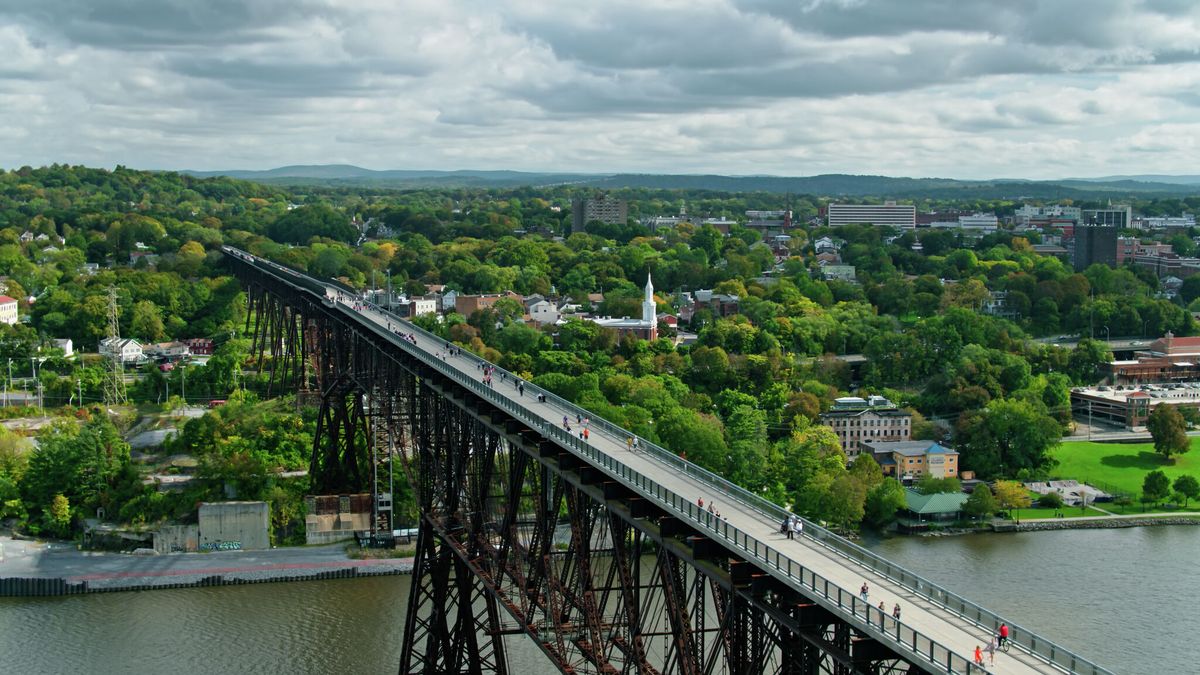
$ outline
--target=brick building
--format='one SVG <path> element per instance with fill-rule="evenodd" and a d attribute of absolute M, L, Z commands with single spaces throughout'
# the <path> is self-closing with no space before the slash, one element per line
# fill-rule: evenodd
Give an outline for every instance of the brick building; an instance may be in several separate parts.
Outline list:
<path fill-rule="evenodd" d="M 866 441 L 908 441 L 911 437 L 911 413 L 897 408 L 892 402 L 882 396 L 872 396 L 867 399 L 856 397 L 845 397 L 836 399 L 831 410 L 820 415 L 820 422 L 832 428 L 848 458 L 852 459 L 858 456 Z"/>

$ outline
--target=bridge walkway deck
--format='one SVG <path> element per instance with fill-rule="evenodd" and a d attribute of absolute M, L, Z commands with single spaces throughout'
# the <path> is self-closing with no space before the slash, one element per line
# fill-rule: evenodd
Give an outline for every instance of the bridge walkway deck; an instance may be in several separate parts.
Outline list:
<path fill-rule="evenodd" d="M 988 631 L 887 577 L 868 569 L 807 535 L 790 541 L 779 532 L 779 522 L 768 521 L 764 514 L 747 504 L 724 500 L 725 495 L 712 494 L 713 487 L 680 472 L 647 453 L 627 448 L 627 438 L 616 438 L 593 429 L 588 440 L 589 444 L 655 480 L 686 500 L 714 500 L 723 520 L 791 557 L 795 561 L 841 587 L 843 591 L 856 594 L 864 581 L 870 586 L 869 603 L 876 606 L 882 600 L 889 613 L 895 603 L 901 606 L 903 623 L 953 651 L 968 661 L 972 660 L 976 645 L 986 647 L 989 637 Z M 988 663 L 985 654 L 985 668 L 974 672 L 1005 673 L 1064 673 L 1061 669 L 1014 646 L 1010 653 L 996 652 L 994 665 Z M 538 402 L 535 389 L 528 382 L 524 396 L 519 396 L 510 379 L 503 382 L 493 377 L 493 387 L 541 418 L 549 426 L 561 427 L 564 414 L 570 415 L 552 401 Z M 480 380 L 483 374 L 476 366 L 483 361 L 465 351 L 461 356 L 446 356 L 444 363 L 470 378 Z M 356 312 L 361 318 L 389 330 L 403 328 L 409 324 L 366 305 Z M 429 344 L 429 339 L 420 339 L 415 346 L 434 358 L 446 352 L 447 343 Z M 349 308 L 353 306 L 349 299 L 330 289 L 329 297 Z M 569 420 L 574 433 L 578 428 L 573 417 Z M 884 619 L 885 626 L 895 623 L 890 619 Z"/>

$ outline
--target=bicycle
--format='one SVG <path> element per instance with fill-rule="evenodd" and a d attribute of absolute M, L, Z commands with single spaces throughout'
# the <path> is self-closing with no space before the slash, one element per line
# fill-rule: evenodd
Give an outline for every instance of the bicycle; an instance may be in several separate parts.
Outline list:
<path fill-rule="evenodd" d="M 1011 638 L 1007 638 L 1003 639 L 997 638 L 998 643 L 997 648 L 1000 652 L 1009 653 L 1012 643 Z"/>

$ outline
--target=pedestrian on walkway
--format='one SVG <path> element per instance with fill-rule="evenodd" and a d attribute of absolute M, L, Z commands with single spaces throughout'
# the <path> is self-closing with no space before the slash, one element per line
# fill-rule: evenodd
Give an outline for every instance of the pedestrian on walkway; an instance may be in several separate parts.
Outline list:
<path fill-rule="evenodd" d="M 986 648 L 989 658 L 990 665 L 994 665 L 995 661 L 995 653 L 998 645 L 995 636 L 991 636 L 988 644 Z"/>
<path fill-rule="evenodd" d="M 860 592 L 860 596 L 863 601 L 868 601 L 869 594 L 869 590 L 868 583 L 864 581 L 861 587 Z"/>
<path fill-rule="evenodd" d="M 802 536 L 803 526 L 802 520 L 798 517 L 795 517 L 793 521 L 793 539 Z"/>
<path fill-rule="evenodd" d="M 974 664 L 983 667 L 983 662 L 981 646 L 977 645 L 974 652 Z"/>
<path fill-rule="evenodd" d="M 702 497 L 698 497 L 697 503 L 698 507 L 702 509 L 704 506 L 704 501 Z"/>
<path fill-rule="evenodd" d="M 901 609 L 898 603 L 895 603 L 893 610 L 893 618 L 898 622 L 900 621 L 901 613 Z"/>
<path fill-rule="evenodd" d="M 627 450 L 631 452 L 633 448 L 633 438 L 628 436 L 627 441 Z"/>
<path fill-rule="evenodd" d="M 791 537 L 790 518 L 785 516 L 780 526 L 780 533 L 785 534 L 785 537 L 789 538 Z"/>
<path fill-rule="evenodd" d="M 524 387 L 523 383 L 518 386 L 518 392 L 520 397 L 523 397 Z"/>
<path fill-rule="evenodd" d="M 586 427 L 584 427 L 583 432 L 583 437 L 585 441 L 587 441 L 589 437 L 589 429 Z"/>
<path fill-rule="evenodd" d="M 881 600 L 878 606 L 880 613 L 880 625 L 881 629 L 884 628 L 884 624 L 886 617 L 887 613 L 885 603 Z"/>
<path fill-rule="evenodd" d="M 714 514 L 714 502 L 710 501 L 708 504 L 707 509 L 710 514 Z"/>

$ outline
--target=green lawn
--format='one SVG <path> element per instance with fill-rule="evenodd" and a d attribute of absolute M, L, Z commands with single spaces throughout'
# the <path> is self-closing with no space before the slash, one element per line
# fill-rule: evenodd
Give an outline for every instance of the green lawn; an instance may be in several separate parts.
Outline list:
<path fill-rule="evenodd" d="M 1035 505 L 1028 508 L 1018 509 L 1012 510 L 1012 519 L 1022 521 L 1032 519 L 1051 519 L 1055 518 L 1056 512 L 1061 511 L 1065 517 L 1096 516 L 1105 516 L 1107 514 L 1089 507 L 1086 511 L 1082 511 L 1079 507 L 1064 506 L 1059 509 L 1049 508 L 1042 508 Z M 1107 505 L 1101 504 L 1101 507 L 1108 508 Z"/>
<path fill-rule="evenodd" d="M 1053 455 L 1060 462 L 1053 472 L 1056 477 L 1078 480 L 1082 482 L 1106 484 L 1113 489 L 1124 490 L 1135 497 L 1140 494 L 1144 476 L 1152 470 L 1161 469 L 1172 481 L 1180 475 L 1189 474 L 1200 477 L 1200 438 L 1190 438 L 1192 449 L 1187 453 L 1176 456 L 1173 464 L 1165 464 L 1160 455 L 1156 454 L 1150 442 L 1130 444 L 1092 442 L 1088 441 L 1067 441 L 1062 443 Z M 1115 510 L 1106 505 L 1101 504 L 1104 509 Z M 1134 513 L 1134 505 L 1127 510 Z M 1140 504 L 1136 504 L 1136 509 L 1140 512 Z"/>

